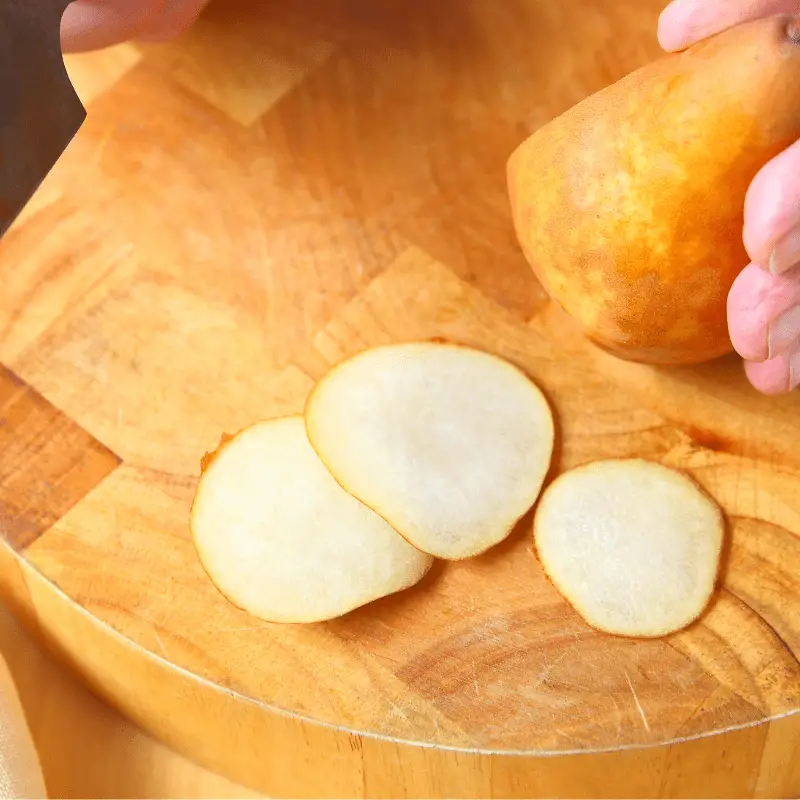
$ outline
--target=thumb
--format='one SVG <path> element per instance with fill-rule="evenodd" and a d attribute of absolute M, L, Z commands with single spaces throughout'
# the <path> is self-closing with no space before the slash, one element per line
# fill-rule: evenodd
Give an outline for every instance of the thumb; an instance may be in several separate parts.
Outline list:
<path fill-rule="evenodd" d="M 208 4 L 210 0 L 167 0 L 166 8 L 158 24 L 138 37 L 141 41 L 154 42 L 168 40 L 176 37 L 193 24 L 202 11 Z"/>
<path fill-rule="evenodd" d="M 75 0 L 66 9 L 61 22 L 61 32 L 62 48 L 64 52 L 74 52 L 100 49 L 121 43 L 136 37 L 153 28 L 158 24 L 165 10 L 167 0 Z"/>
<path fill-rule="evenodd" d="M 706 38 L 743 22 L 777 14 L 790 13 L 800 13 L 800 0 L 673 0 L 661 13 L 658 23 L 658 41 L 666 51 L 679 51 L 702 39 Z"/>

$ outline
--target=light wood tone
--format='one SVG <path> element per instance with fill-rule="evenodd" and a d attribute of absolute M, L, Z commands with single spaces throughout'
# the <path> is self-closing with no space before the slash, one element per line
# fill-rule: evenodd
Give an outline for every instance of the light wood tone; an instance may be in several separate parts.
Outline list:
<path fill-rule="evenodd" d="M 596 89 L 658 55 L 654 29 L 660 2 L 547 3 L 542 0 L 478 0 L 411 4 L 397 0 L 294 0 L 278 3 L 219 2 L 185 38 L 165 48 L 128 48 L 69 63 L 90 110 L 87 123 L 0 249 L 0 270 L 8 287 L 0 301 L 1 402 L 0 473 L 13 479 L 0 502 L 16 519 L 0 552 L 3 594 L 36 633 L 126 715 L 198 762 L 267 794 L 286 796 L 790 796 L 800 794 L 800 398 L 763 399 L 747 387 L 734 358 L 687 370 L 641 368 L 599 354 L 548 302 L 514 242 L 505 187 L 504 160 L 526 132 Z M 692 628 L 663 640 L 635 641 L 601 635 L 587 628 L 544 578 L 532 552 L 529 514 L 508 541 L 475 561 L 437 566 L 418 587 L 324 625 L 269 626 L 230 606 L 207 580 L 188 536 L 187 518 L 202 455 L 226 433 L 265 416 L 299 411 L 312 384 L 333 363 L 372 344 L 432 337 L 470 344 L 510 358 L 540 383 L 555 408 L 559 429 L 553 472 L 595 459 L 629 454 L 687 469 L 725 507 L 729 528 L 722 587 L 708 611 Z"/>
<path fill-rule="evenodd" d="M 87 691 L 78 677 L 54 660 L 3 607 L 0 611 L 0 652 L 9 665 L 43 768 L 49 798 L 241 798 L 258 796 L 246 789 L 205 770 L 156 741 Z"/>

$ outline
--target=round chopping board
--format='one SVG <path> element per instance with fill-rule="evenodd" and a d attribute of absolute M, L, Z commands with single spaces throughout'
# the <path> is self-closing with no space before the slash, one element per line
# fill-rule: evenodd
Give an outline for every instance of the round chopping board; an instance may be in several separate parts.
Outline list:
<path fill-rule="evenodd" d="M 618 361 L 587 344 L 546 297 L 524 261 L 512 232 L 505 186 L 505 158 L 529 132 L 589 94 L 660 54 L 654 35 L 660 1 L 555 3 L 538 0 L 360 0 L 265 2 L 217 2 L 181 40 L 164 46 L 130 46 L 68 59 L 70 73 L 89 110 L 84 128 L 0 246 L 3 292 L 0 304 L 0 508 L 5 542 L 0 563 L 4 594 L 21 616 L 97 691 L 139 723 L 203 764 L 264 793 L 285 796 L 789 796 L 800 791 L 800 397 L 764 398 L 749 388 L 735 357 L 688 369 L 656 369 Z M 559 425 L 553 473 L 612 455 L 644 457 L 686 470 L 722 504 L 728 527 L 721 586 L 705 615 L 688 629 L 657 641 L 607 637 L 587 627 L 545 579 L 533 553 L 530 514 L 504 544 L 469 562 L 437 565 L 419 586 L 323 625 L 269 625 L 230 605 L 208 580 L 189 537 L 188 514 L 203 457 L 226 434 L 265 417 L 300 411 L 313 382 L 338 361 L 372 345 L 434 337 L 497 352 L 520 366 L 546 391 Z"/>

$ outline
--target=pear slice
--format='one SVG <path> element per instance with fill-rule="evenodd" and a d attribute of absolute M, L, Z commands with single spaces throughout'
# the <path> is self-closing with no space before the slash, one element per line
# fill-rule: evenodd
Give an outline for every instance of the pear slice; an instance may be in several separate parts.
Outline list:
<path fill-rule="evenodd" d="M 337 481 L 349 492 L 378 513 L 415 547 L 442 559 L 459 560 L 478 555 L 505 539 L 538 497 L 552 457 L 555 429 L 551 411 L 541 391 L 523 372 L 499 357 L 458 345 L 420 342 L 371 348 L 336 366 L 312 389 L 305 410 L 306 428 L 312 445 Z"/>
<path fill-rule="evenodd" d="M 715 586 L 724 534 L 722 510 L 688 476 L 662 465 L 636 458 L 593 462 L 560 475 L 543 493 L 534 520 L 535 547 L 545 571 L 561 594 L 590 626 L 608 633 L 632 637 L 658 637 L 680 630 L 698 618 L 709 602 Z"/>
<path fill-rule="evenodd" d="M 201 561 L 212 582 L 234 605 L 266 621 L 286 623 L 311 623 L 335 618 L 381 597 L 403 590 L 417 583 L 431 568 L 434 558 L 414 548 L 375 513 L 348 494 L 332 478 L 308 442 L 302 415 L 261 422 L 247 428 L 221 445 L 217 453 L 207 461 L 196 492 L 191 514 L 191 533 Z"/>

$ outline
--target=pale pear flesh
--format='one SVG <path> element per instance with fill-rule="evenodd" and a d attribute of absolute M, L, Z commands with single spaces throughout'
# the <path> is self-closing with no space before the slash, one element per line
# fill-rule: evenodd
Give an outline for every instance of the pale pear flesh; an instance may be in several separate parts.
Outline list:
<path fill-rule="evenodd" d="M 562 474 L 542 494 L 534 520 L 535 551 L 553 585 L 589 625 L 603 632 L 630 637 L 659 637 L 683 629 L 700 616 L 712 596 L 717 578 L 724 533 L 724 520 L 719 506 L 686 475 L 658 463 L 637 459 L 616 459 L 594 462 Z"/>
<path fill-rule="evenodd" d="M 554 439 L 554 425 L 551 410 L 541 391 L 522 371 L 504 359 L 469 347 L 431 342 L 418 342 L 373 348 L 335 366 L 315 387 L 306 404 L 305 417 L 309 440 L 340 485 L 383 517 L 414 546 L 441 559 L 459 560 L 476 556 L 504 540 L 536 501 L 551 463 Z"/>
<path fill-rule="evenodd" d="M 418 583 L 432 567 L 433 558 L 410 545 L 383 519 L 346 492 L 331 476 L 308 442 L 302 415 L 255 423 L 224 443 L 207 465 L 200 480 L 191 513 L 191 533 L 202 564 L 211 581 L 230 602 L 253 615 L 269 622 L 308 623 L 334 619 L 377 599 L 401 591 Z"/>

